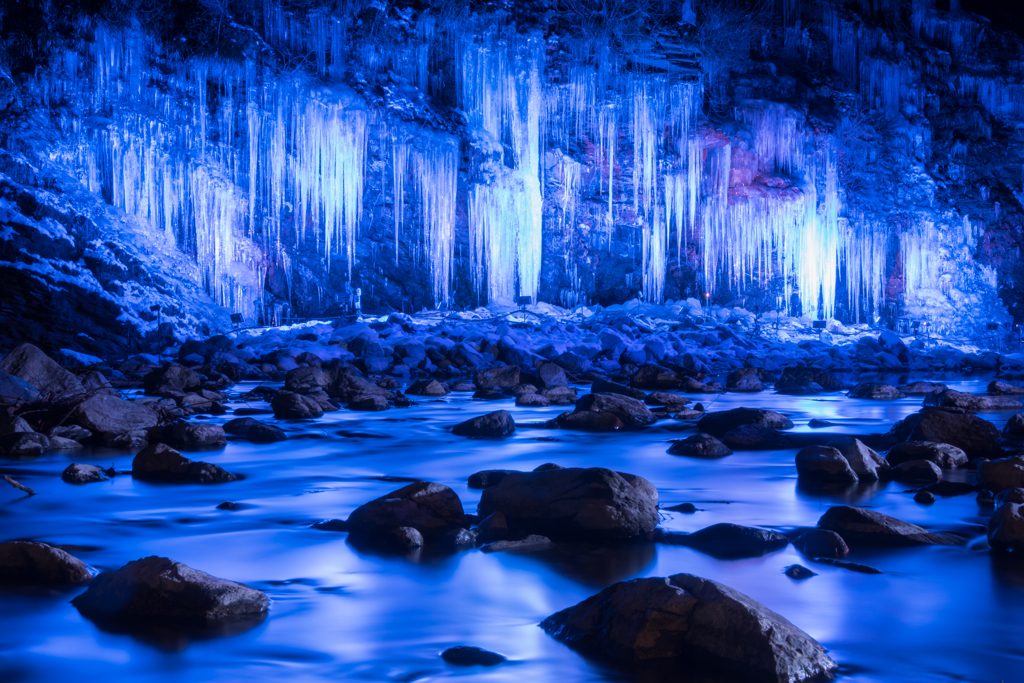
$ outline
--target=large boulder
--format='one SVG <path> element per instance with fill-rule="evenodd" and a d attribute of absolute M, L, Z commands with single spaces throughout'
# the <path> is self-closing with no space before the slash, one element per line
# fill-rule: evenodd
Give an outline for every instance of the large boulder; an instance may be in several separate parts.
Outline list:
<path fill-rule="evenodd" d="M 680 574 L 669 577 L 638 579 L 617 583 L 576 605 L 550 616 L 540 626 L 555 638 L 586 654 L 615 662 L 630 663 L 654 660 L 678 660 L 678 669 L 707 668 L 740 675 L 742 679 L 789 683 L 830 676 L 838 667 L 820 644 L 781 616 L 745 595 L 716 582 L 687 574 Z"/>
<path fill-rule="evenodd" d="M 698 430 L 722 438 L 726 433 L 744 425 L 753 425 L 770 429 L 780 430 L 791 429 L 794 425 L 789 418 L 779 413 L 768 410 L 752 408 L 738 408 L 729 410 L 707 413 L 697 422 Z"/>
<path fill-rule="evenodd" d="M 857 438 L 849 436 L 832 438 L 826 445 L 838 450 L 848 462 L 860 481 L 874 481 L 887 478 L 890 468 L 889 462 L 875 451 L 867 446 Z"/>
<path fill-rule="evenodd" d="M 137 479 L 155 481 L 186 481 L 198 483 L 218 483 L 234 481 L 237 477 L 218 466 L 210 463 L 192 461 L 169 446 L 157 443 L 145 447 L 134 457 L 132 465 L 132 476 Z"/>
<path fill-rule="evenodd" d="M 921 441 L 907 441 L 893 446 L 886 456 L 889 464 L 894 467 L 907 462 L 918 460 L 927 460 L 936 464 L 939 468 L 948 469 L 953 469 L 967 464 L 968 460 L 966 453 L 961 449 L 950 444 Z"/>
<path fill-rule="evenodd" d="M 990 547 L 995 551 L 1004 552 L 1012 552 L 1017 556 L 1024 552 L 1024 514 L 1022 514 L 1022 505 L 1018 503 L 1006 503 L 998 507 L 988 522 L 987 533 Z"/>
<path fill-rule="evenodd" d="M 16 376 L 0 370 L 0 405 L 5 405 L 35 401 L 39 396 L 39 392 L 27 382 Z"/>
<path fill-rule="evenodd" d="M 61 396 L 81 395 L 87 393 L 77 376 L 61 367 L 38 348 L 27 342 L 16 347 L 0 361 L 0 371 L 21 379 L 38 392 L 56 397 Z"/>
<path fill-rule="evenodd" d="M 987 389 L 988 393 L 994 395 L 1024 395 L 1024 387 L 1014 385 L 1004 381 L 995 379 L 988 384 Z"/>
<path fill-rule="evenodd" d="M 87 566 L 79 560 L 62 550 L 44 543 L 23 541 L 13 541 L 0 544 L 0 583 L 29 583 L 71 585 L 77 585 L 89 582 L 92 576 Z"/>
<path fill-rule="evenodd" d="M 850 546 L 877 547 L 898 547 L 918 545 L 951 545 L 957 543 L 955 539 L 930 532 L 921 527 L 872 510 L 848 506 L 836 506 L 831 508 L 819 519 L 818 527 L 839 534 Z"/>
<path fill-rule="evenodd" d="M 944 408 L 926 408 L 896 423 L 886 436 L 894 442 L 921 441 L 950 444 L 964 451 L 969 459 L 982 458 L 999 458 L 1003 455 L 1000 445 L 1000 433 L 993 423 L 968 412 Z"/>
<path fill-rule="evenodd" d="M 565 468 L 530 472 L 509 473 L 497 484 L 483 491 L 478 512 L 482 518 L 496 512 L 502 512 L 510 527 L 523 535 L 538 534 L 554 540 L 574 540 L 587 539 L 600 540 L 632 538 L 652 531 L 658 523 L 656 490 L 646 479 L 601 468 Z"/>
<path fill-rule="evenodd" d="M 640 366 L 630 379 L 631 385 L 639 389 L 654 390 L 667 390 L 678 389 L 681 385 L 681 381 L 673 370 L 651 363 L 647 363 Z"/>
<path fill-rule="evenodd" d="M 33 432 L 15 432 L 0 437 L 0 453 L 10 458 L 32 458 L 40 456 L 51 449 L 51 441 L 47 436 Z"/>
<path fill-rule="evenodd" d="M 390 392 L 380 387 L 359 373 L 352 367 L 340 369 L 327 391 L 328 396 L 347 403 L 353 401 L 357 396 L 374 395 L 390 398 Z"/>
<path fill-rule="evenodd" d="M 703 433 L 698 433 L 683 440 L 674 442 L 668 450 L 669 454 L 705 459 L 715 459 L 730 455 L 734 452 L 723 443 L 709 434 Z"/>
<path fill-rule="evenodd" d="M 322 417 L 324 411 L 318 402 L 308 396 L 291 392 L 280 392 L 271 399 L 270 404 L 276 418 L 281 419 L 310 419 Z"/>
<path fill-rule="evenodd" d="M 795 461 L 798 477 L 802 480 L 808 480 L 828 484 L 847 484 L 856 483 L 859 479 L 847 460 L 839 450 L 833 447 L 813 445 L 802 449 L 796 454 Z"/>
<path fill-rule="evenodd" d="M 508 411 L 499 410 L 469 419 L 452 427 L 452 433 L 459 436 L 482 437 L 503 437 L 512 435 L 515 431 L 516 427 L 513 417 Z"/>
<path fill-rule="evenodd" d="M 433 541 L 450 531 L 465 527 L 465 516 L 462 504 L 456 493 L 446 486 L 431 482 L 415 482 L 379 498 L 366 503 L 354 510 L 349 517 L 347 523 L 350 534 L 354 540 L 375 544 L 382 542 L 389 533 L 403 527 L 416 529 L 426 541 Z"/>
<path fill-rule="evenodd" d="M 775 386 L 776 391 L 781 394 L 800 395 L 811 395 L 820 393 L 841 391 L 844 387 L 843 383 L 832 373 L 824 369 L 809 367 L 786 367 Z"/>
<path fill-rule="evenodd" d="M 147 430 L 157 425 L 159 421 L 159 415 L 148 405 L 107 394 L 97 394 L 88 398 L 77 406 L 70 416 L 70 420 L 92 432 L 120 434 L 136 431 Z"/>
<path fill-rule="evenodd" d="M 729 373 L 726 378 L 726 390 L 736 392 L 759 392 L 765 390 L 757 368 L 740 368 Z"/>
<path fill-rule="evenodd" d="M 449 389 L 436 380 L 429 378 L 417 380 L 410 385 L 405 393 L 409 395 L 414 395 L 432 397 L 443 397 L 449 393 Z"/>
<path fill-rule="evenodd" d="M 114 571 L 103 572 L 96 576 L 87 590 L 71 602 L 88 618 L 145 618 L 202 623 L 221 619 L 264 615 L 267 610 L 269 601 L 265 594 L 242 584 L 218 578 L 167 558 L 153 556 L 131 562 Z"/>
<path fill-rule="evenodd" d="M 480 388 L 497 388 L 501 389 L 514 387 L 520 383 L 520 367 L 512 365 L 484 369 L 476 372 L 474 376 L 474 384 Z"/>
<path fill-rule="evenodd" d="M 980 462 L 977 473 L 978 483 L 981 487 L 997 494 L 1008 489 L 1024 487 L 1024 456 L 1014 456 L 995 460 Z"/>
<path fill-rule="evenodd" d="M 145 393 L 152 396 L 158 395 L 165 390 L 174 390 L 184 392 L 189 392 L 199 389 L 202 384 L 202 380 L 199 374 L 187 367 L 179 365 L 170 365 L 152 371 L 143 378 Z"/>
<path fill-rule="evenodd" d="M 957 408 L 973 412 L 992 411 L 1003 411 L 1019 409 L 1024 405 L 1020 400 L 1003 395 L 978 395 L 950 390 L 942 392 L 935 392 L 925 397 L 924 406 L 933 406 Z"/>
<path fill-rule="evenodd" d="M 330 373 L 319 367 L 311 366 L 307 366 L 290 369 L 286 374 L 284 387 L 286 391 L 296 392 L 303 391 L 313 391 L 330 386 L 332 379 Z"/>
<path fill-rule="evenodd" d="M 734 559 L 759 556 L 782 549 L 789 544 L 789 539 L 781 534 L 769 530 L 726 523 L 719 523 L 680 538 L 682 544 L 721 559 Z"/>
<path fill-rule="evenodd" d="M 639 427 L 653 424 L 657 419 L 647 406 L 639 400 L 619 394 L 611 393 L 592 393 L 583 396 L 577 403 L 575 412 L 592 412 L 611 413 L 617 416 L 627 428 Z"/>
<path fill-rule="evenodd" d="M 867 382 L 858 384 L 851 389 L 848 393 L 848 397 L 875 400 L 892 400 L 906 397 L 905 394 L 895 387 L 888 384 Z"/>
<path fill-rule="evenodd" d="M 555 363 L 547 362 L 540 365 L 536 371 L 536 375 L 539 382 L 538 386 L 543 389 L 547 388 L 564 387 L 568 387 L 568 379 L 564 369 Z"/>

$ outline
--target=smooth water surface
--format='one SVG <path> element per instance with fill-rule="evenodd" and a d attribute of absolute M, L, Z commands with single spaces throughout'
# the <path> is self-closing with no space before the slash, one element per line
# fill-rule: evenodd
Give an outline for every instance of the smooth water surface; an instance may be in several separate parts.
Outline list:
<path fill-rule="evenodd" d="M 49 456 L 28 462 L 0 461 L 0 470 L 39 492 L 30 498 L 9 487 L 0 488 L 0 541 L 29 538 L 61 546 L 101 571 L 147 555 L 164 555 L 223 578 L 241 581 L 265 591 L 273 599 L 268 619 L 241 634 L 206 639 L 179 633 L 116 634 L 102 631 L 68 603 L 79 591 L 0 592 L 0 681 L 222 681 L 253 680 L 418 681 L 460 676 L 485 681 L 554 681 L 637 680 L 637 675 L 610 669 L 577 655 L 539 629 L 540 620 L 622 579 L 687 572 L 710 578 L 738 589 L 783 615 L 827 647 L 846 681 L 1024 681 L 1024 568 L 990 557 L 982 529 L 991 511 L 979 509 L 973 495 L 940 499 L 930 508 L 918 505 L 898 482 L 865 487 L 830 497 L 797 486 L 793 451 L 743 452 L 712 462 L 667 455 L 668 441 L 694 433 L 691 425 L 669 419 L 643 431 L 612 434 L 583 434 L 521 427 L 509 440 L 470 440 L 449 434 L 451 424 L 499 408 L 511 410 L 518 424 L 547 420 L 567 408 L 514 408 L 512 400 L 484 403 L 456 393 L 441 400 L 423 399 L 413 408 L 374 413 L 339 411 L 312 422 L 276 421 L 293 438 L 270 446 L 233 441 L 223 450 L 190 455 L 244 475 L 241 481 L 217 485 L 144 483 L 127 476 L 77 487 L 60 481 L 60 472 L 73 460 L 130 470 L 131 454 L 113 452 Z M 833 503 L 862 504 L 931 529 L 957 532 L 973 539 L 964 546 L 852 552 L 848 560 L 878 567 L 883 575 L 866 575 L 811 562 L 791 547 L 753 560 L 718 560 L 688 548 L 640 543 L 612 546 L 564 546 L 548 552 L 393 556 L 355 550 L 345 534 L 309 528 L 317 520 L 346 517 L 356 506 L 405 485 L 399 478 L 434 480 L 452 486 L 472 513 L 481 495 L 465 485 L 470 473 L 491 468 L 530 469 L 549 461 L 565 466 L 601 466 L 642 475 L 658 486 L 663 507 L 691 501 L 701 510 L 694 514 L 662 512 L 664 527 L 690 532 L 721 521 L 783 529 L 813 525 Z M 742 406 L 771 408 L 790 415 L 801 432 L 812 417 L 838 422 L 829 433 L 880 433 L 921 406 L 919 396 L 885 403 L 842 397 L 789 397 L 767 393 L 703 397 L 710 411 Z M 438 658 L 442 649 L 461 644 L 478 646 L 508 655 L 510 663 L 491 669 L 454 667 Z M 798 583 L 782 574 L 794 562 L 808 566 L 820 575 Z M 981 393 L 984 381 L 949 381 L 950 388 Z M 215 508 L 225 500 L 244 505 L 234 512 Z M 986 414 L 1001 427 L 1009 413 Z"/>

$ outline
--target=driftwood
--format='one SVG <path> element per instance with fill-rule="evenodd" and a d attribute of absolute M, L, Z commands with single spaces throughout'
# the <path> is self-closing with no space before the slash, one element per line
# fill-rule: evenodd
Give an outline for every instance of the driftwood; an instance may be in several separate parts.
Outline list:
<path fill-rule="evenodd" d="M 4 480 L 5 480 L 14 487 L 25 492 L 31 496 L 37 494 L 34 490 L 21 484 L 9 476 L 4 475 Z"/>

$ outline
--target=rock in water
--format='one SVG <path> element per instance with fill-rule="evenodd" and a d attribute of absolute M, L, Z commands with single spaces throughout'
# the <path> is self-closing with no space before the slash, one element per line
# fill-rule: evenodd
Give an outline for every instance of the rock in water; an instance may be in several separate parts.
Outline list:
<path fill-rule="evenodd" d="M 791 578 L 795 580 L 804 580 L 817 575 L 817 573 L 812 571 L 809 569 L 798 564 L 787 566 L 784 573 Z"/>
<path fill-rule="evenodd" d="M 1024 456 L 1015 456 L 1008 458 L 998 459 L 980 463 L 978 469 L 978 483 L 984 488 L 998 494 L 1003 491 L 1009 489 L 1024 487 Z"/>
<path fill-rule="evenodd" d="M 280 419 L 307 419 L 318 418 L 323 415 L 323 410 L 319 404 L 310 397 L 299 394 L 287 392 L 281 392 L 274 396 L 270 403 L 274 416 Z"/>
<path fill-rule="evenodd" d="M 1006 503 L 998 507 L 988 523 L 987 530 L 989 543 L 992 549 L 998 552 L 1012 552 L 1016 557 L 1024 552 L 1024 514 L 1022 514 L 1022 505 L 1018 503 Z"/>
<path fill-rule="evenodd" d="M 819 520 L 818 528 L 836 532 L 851 546 L 874 547 L 900 547 L 918 545 L 952 545 L 957 543 L 956 539 L 930 532 L 919 526 L 870 510 L 848 506 L 838 506 L 830 508 Z"/>
<path fill-rule="evenodd" d="M 848 397 L 855 398 L 875 400 L 893 400 L 906 397 L 899 389 L 891 385 L 879 383 L 860 383 L 851 389 L 848 393 Z"/>
<path fill-rule="evenodd" d="M 917 441 L 950 444 L 964 451 L 968 458 L 999 458 L 1003 455 L 1000 445 L 1000 433 L 993 423 L 978 417 L 971 413 L 943 408 L 925 408 L 896 423 L 887 435 L 894 442 Z"/>
<path fill-rule="evenodd" d="M 44 394 L 50 394 L 55 397 L 62 396 L 81 395 L 87 393 L 77 376 L 61 367 L 35 346 L 25 343 L 16 347 L 0 361 L 0 371 L 21 379 L 37 391 Z"/>
<path fill-rule="evenodd" d="M 600 540 L 632 538 L 652 531 L 658 523 L 656 490 L 647 480 L 601 468 L 566 468 L 553 470 L 508 473 L 499 483 L 483 490 L 478 513 L 483 517 L 502 511 L 510 528 L 523 534 L 537 534 L 556 540 Z"/>
<path fill-rule="evenodd" d="M 93 432 L 120 434 L 152 428 L 158 424 L 159 418 L 155 411 L 147 405 L 107 394 L 97 394 L 84 401 L 76 407 L 70 418 L 75 423 Z"/>
<path fill-rule="evenodd" d="M 615 414 L 627 428 L 646 426 L 654 423 L 658 420 L 642 401 L 625 395 L 613 393 L 592 393 L 583 396 L 577 403 L 576 412 L 599 412 Z"/>
<path fill-rule="evenodd" d="M 778 393 L 794 395 L 806 395 L 827 392 L 837 392 L 843 389 L 843 383 L 831 372 L 818 368 L 790 366 L 785 368 L 775 387 Z"/>
<path fill-rule="evenodd" d="M 726 386 L 727 390 L 735 392 L 759 392 L 764 390 L 764 386 L 756 368 L 742 368 L 729 373 L 726 379 Z"/>
<path fill-rule="evenodd" d="M 63 481 L 74 484 L 84 484 L 109 480 L 103 469 L 97 466 L 87 464 L 73 463 L 63 471 L 61 477 Z"/>
<path fill-rule="evenodd" d="M 951 469 L 965 465 L 968 461 L 966 453 L 961 449 L 949 444 L 936 443 L 923 441 L 908 441 L 893 446 L 887 455 L 887 459 L 890 465 L 895 466 L 915 460 L 929 460 L 944 469 Z"/>
<path fill-rule="evenodd" d="M 241 417 L 228 421 L 223 427 L 225 433 L 242 437 L 253 443 L 262 444 L 278 442 L 287 439 L 285 432 L 276 426 L 264 423 L 249 417 Z"/>
<path fill-rule="evenodd" d="M 417 530 L 427 542 L 433 541 L 447 532 L 464 527 L 464 510 L 458 495 L 448 487 L 441 484 L 429 482 L 416 482 L 362 505 L 352 512 L 347 522 L 352 538 L 365 543 L 380 543 L 390 533 L 396 529 L 406 527 Z"/>
<path fill-rule="evenodd" d="M 152 444 L 140 451 L 132 461 L 132 478 L 155 481 L 189 481 L 199 483 L 219 483 L 235 481 L 235 475 L 211 463 L 192 461 L 165 444 Z"/>
<path fill-rule="evenodd" d="M 0 583 L 28 583 L 70 585 L 77 585 L 89 582 L 92 577 L 87 566 L 79 560 L 64 551 L 44 543 L 21 541 L 13 541 L 0 544 Z"/>
<path fill-rule="evenodd" d="M 719 523 L 693 533 L 680 539 L 684 545 L 694 548 L 717 558 L 732 559 L 760 556 L 786 547 L 789 543 L 788 538 L 778 533 L 767 530 L 728 523 Z"/>
<path fill-rule="evenodd" d="M 462 666 L 496 666 L 508 660 L 502 655 L 476 647 L 468 646 L 457 646 L 445 650 L 441 655 L 442 659 L 451 664 Z"/>
<path fill-rule="evenodd" d="M 452 434 L 463 436 L 500 437 L 509 436 L 515 432 L 516 426 L 511 414 L 507 411 L 499 410 L 467 420 L 452 427 Z"/>
<path fill-rule="evenodd" d="M 264 593 L 241 584 L 215 577 L 167 558 L 153 556 L 133 561 L 114 571 L 104 572 L 95 577 L 87 590 L 71 602 L 88 618 L 141 617 L 192 622 L 205 622 L 231 617 L 254 616 L 266 613 L 269 601 Z"/>
<path fill-rule="evenodd" d="M 709 434 L 699 433 L 680 441 L 675 442 L 668 450 L 668 454 L 685 456 L 703 459 L 715 459 L 730 455 L 734 452 L 719 440 Z"/>
<path fill-rule="evenodd" d="M 849 548 L 841 536 L 835 532 L 817 528 L 807 530 L 796 539 L 792 545 L 806 555 L 813 558 L 843 558 L 849 554 Z"/>
<path fill-rule="evenodd" d="M 171 389 L 183 392 L 198 390 L 202 384 L 202 380 L 198 373 L 187 367 L 179 365 L 171 365 L 149 372 L 143 379 L 146 394 L 152 396 L 159 395 L 163 389 Z"/>
<path fill-rule="evenodd" d="M 737 673 L 747 678 L 782 683 L 795 683 L 830 674 L 837 669 L 836 663 L 827 656 L 823 647 L 784 618 L 743 594 L 721 584 L 688 574 L 679 574 L 665 578 L 636 579 L 618 583 L 574 606 L 550 616 L 540 624 L 544 630 L 569 646 L 592 656 L 625 663 L 653 660 L 678 660 L 682 668 L 697 666 Z"/>
<path fill-rule="evenodd" d="M 860 481 L 874 481 L 887 478 L 890 470 L 890 464 L 883 457 L 854 437 L 836 437 L 828 442 L 827 446 L 837 449 L 848 462 Z"/>
<path fill-rule="evenodd" d="M 504 366 L 477 371 L 474 377 L 474 382 L 476 386 L 481 388 L 488 387 L 495 387 L 500 389 L 513 387 L 520 383 L 520 369 L 516 366 Z"/>
<path fill-rule="evenodd" d="M 793 425 L 792 421 L 784 415 L 769 410 L 750 408 L 737 408 L 732 410 L 707 413 L 697 423 L 698 429 L 719 438 L 723 437 L 726 433 L 744 425 L 753 425 L 767 429 L 782 430 L 791 429 Z"/>
<path fill-rule="evenodd" d="M 809 446 L 796 453 L 795 462 L 798 475 L 802 480 L 809 480 L 829 484 L 849 484 L 858 482 L 858 476 L 853 470 L 847 460 L 838 449 L 826 446 Z"/>
<path fill-rule="evenodd" d="M 188 422 L 182 422 L 163 427 L 159 432 L 159 438 L 168 445 L 185 450 L 202 450 L 222 448 L 226 445 L 226 438 L 224 429 L 220 425 Z"/>
<path fill-rule="evenodd" d="M 942 471 L 934 462 L 927 460 L 910 460 L 901 463 L 892 469 L 891 473 L 894 480 L 902 482 L 909 482 L 921 484 L 932 484 L 941 481 L 943 477 Z"/>

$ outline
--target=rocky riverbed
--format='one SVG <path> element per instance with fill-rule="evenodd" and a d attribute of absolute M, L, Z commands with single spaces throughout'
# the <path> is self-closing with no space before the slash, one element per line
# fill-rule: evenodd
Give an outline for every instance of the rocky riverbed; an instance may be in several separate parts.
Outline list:
<path fill-rule="evenodd" d="M 682 660 L 699 680 L 801 680 L 836 675 L 850 681 L 979 679 L 1010 680 L 1022 665 L 1015 616 L 1024 605 L 1023 460 L 1015 458 L 1022 430 L 1018 357 L 851 329 L 838 345 L 814 339 L 766 339 L 738 326 L 682 317 L 669 323 L 611 313 L 589 320 L 428 319 L 413 317 L 237 333 L 70 372 L 33 347 L 19 347 L 0 362 L 6 407 L 0 421 L 0 473 L 21 487 L 0 490 L 0 599 L 3 603 L 0 663 L 18 680 L 102 674 L 114 663 L 126 678 L 212 680 L 245 675 L 267 679 L 417 680 L 468 674 L 486 681 L 535 676 L 542 680 L 667 680 Z"/>

